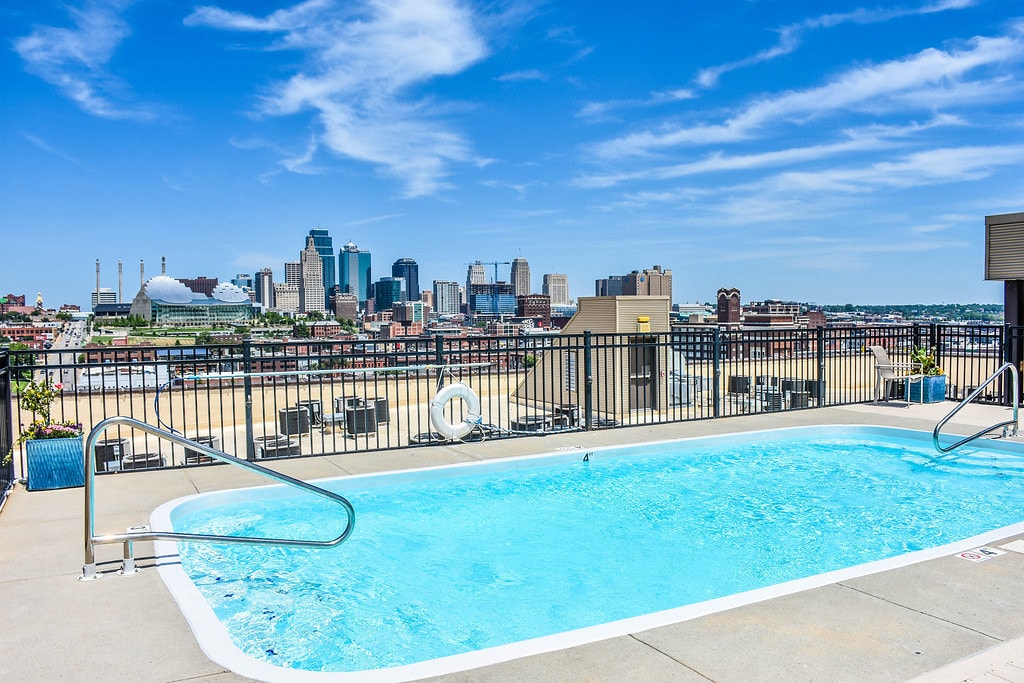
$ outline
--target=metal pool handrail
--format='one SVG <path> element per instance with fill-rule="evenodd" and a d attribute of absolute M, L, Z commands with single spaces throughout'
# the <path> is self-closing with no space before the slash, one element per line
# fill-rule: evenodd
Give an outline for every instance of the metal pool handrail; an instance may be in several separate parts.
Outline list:
<path fill-rule="evenodd" d="M 355 513 L 352 504 L 341 495 L 196 442 L 125 416 L 115 416 L 102 421 L 95 426 L 85 442 L 84 544 L 85 556 L 81 581 L 99 578 L 96 570 L 95 544 L 124 542 L 124 558 L 122 573 L 129 574 L 135 572 L 132 543 L 136 541 L 166 540 L 207 543 L 238 543 L 321 548 L 337 546 L 348 538 L 354 529 Z M 326 541 L 261 537 L 229 536 L 210 534 L 153 531 L 144 528 L 136 531 L 130 530 L 126 533 L 94 535 L 94 508 L 95 446 L 98 439 L 106 430 L 115 425 L 123 425 L 202 453 L 220 461 L 250 470 L 278 482 L 304 490 L 337 503 L 344 508 L 347 518 L 345 529 L 337 537 Z"/>
<path fill-rule="evenodd" d="M 1003 436 L 1007 437 L 1007 427 L 1013 424 L 1013 431 L 1008 435 L 1017 436 L 1019 424 L 1018 416 L 1019 412 L 1019 371 L 1013 363 L 1004 363 L 1001 367 L 972 392 L 946 416 L 938 422 L 933 431 L 933 445 L 940 453 L 947 453 L 1000 427 L 1003 427 Z M 1010 370 L 1012 379 L 1012 397 L 1013 419 L 995 424 L 961 440 L 948 447 L 943 447 L 939 441 L 940 430 L 946 423 L 966 405 L 976 398 L 984 388 L 1001 376 L 1006 370 Z"/>

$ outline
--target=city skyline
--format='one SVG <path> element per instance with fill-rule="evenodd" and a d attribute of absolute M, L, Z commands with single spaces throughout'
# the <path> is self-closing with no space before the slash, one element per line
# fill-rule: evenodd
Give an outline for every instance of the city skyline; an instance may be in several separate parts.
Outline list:
<path fill-rule="evenodd" d="M 0 62 L 9 106 L 3 108 L 0 219 L 6 240 L 0 263 L 5 290 L 43 295 L 47 306 L 90 303 L 95 258 L 104 264 L 103 286 L 116 289 L 112 264 L 145 262 L 153 275 L 163 255 L 173 277 L 250 275 L 295 259 L 297 235 L 327 229 L 337 247 L 350 241 L 373 253 L 376 278 L 403 256 L 419 262 L 421 289 L 434 280 L 462 281 L 466 263 L 527 259 L 534 274 L 567 274 L 572 299 L 592 294 L 595 280 L 657 264 L 674 271 L 674 302 L 710 301 L 719 287 L 737 287 L 753 300 L 776 298 L 825 303 L 988 302 L 1001 300 L 1001 284 L 983 281 L 984 215 L 1022 211 L 1024 12 L 1010 0 L 924 0 L 875 4 L 837 0 L 824 11 L 818 2 L 661 4 L 637 10 L 619 3 L 547 2 L 459 3 L 440 0 L 378 4 L 316 0 L 247 4 L 216 2 L 205 5 L 99 0 L 41 3 L 16 0 L 1 7 L 3 50 Z M 59 267 L 40 267 L 43 252 L 59 255 Z"/>

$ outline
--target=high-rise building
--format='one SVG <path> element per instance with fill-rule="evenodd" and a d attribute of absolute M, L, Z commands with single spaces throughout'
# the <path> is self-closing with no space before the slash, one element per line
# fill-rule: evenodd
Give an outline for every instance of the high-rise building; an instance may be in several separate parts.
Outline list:
<path fill-rule="evenodd" d="M 337 276 L 336 258 L 333 249 L 333 242 L 326 229 L 316 228 L 309 231 L 309 237 L 313 237 L 313 243 L 321 259 L 322 265 L 322 277 L 325 294 L 325 302 L 327 301 L 331 290 L 338 283 Z"/>
<path fill-rule="evenodd" d="M 551 305 L 568 305 L 570 301 L 567 275 L 563 274 L 543 274 L 542 293 L 550 297 L 550 301 Z"/>
<path fill-rule="evenodd" d="M 244 289 L 253 289 L 253 279 L 251 275 L 245 274 L 238 274 L 231 280 L 231 284 Z"/>
<path fill-rule="evenodd" d="M 91 293 L 91 307 L 94 311 L 98 304 L 117 304 L 117 295 L 112 288 L 103 287 Z"/>
<path fill-rule="evenodd" d="M 450 281 L 433 280 L 433 295 L 435 310 L 441 315 L 456 314 L 460 312 L 461 298 L 460 287 L 458 283 Z"/>
<path fill-rule="evenodd" d="M 314 237 L 310 236 L 307 239 L 307 246 L 300 254 L 302 282 L 300 288 L 300 311 L 304 313 L 315 311 L 323 312 L 326 308 L 326 293 L 323 286 L 323 266 L 322 261 L 314 243 Z"/>
<path fill-rule="evenodd" d="M 672 296 L 672 270 L 662 270 L 660 266 L 656 265 L 650 269 L 646 269 L 641 272 L 635 270 L 625 276 L 623 282 L 623 295 L 656 296 L 663 295 Z"/>
<path fill-rule="evenodd" d="M 330 300 L 330 306 L 334 316 L 341 319 L 356 320 L 358 317 L 358 302 L 355 296 L 351 294 L 343 293 L 335 291 Z"/>
<path fill-rule="evenodd" d="M 370 295 L 371 283 L 371 254 L 367 251 L 360 251 L 356 245 L 350 241 L 342 249 L 339 253 L 339 284 L 342 293 L 348 293 L 356 296 L 361 309 L 366 309 L 366 302 Z"/>
<path fill-rule="evenodd" d="M 511 284 L 502 282 L 494 283 L 472 284 L 469 288 L 469 311 L 475 315 L 490 315 L 494 316 L 515 315 L 517 308 L 517 301 Z"/>
<path fill-rule="evenodd" d="M 550 327 L 551 317 L 551 300 L 550 296 L 542 294 L 530 294 L 517 297 L 517 316 L 524 318 L 532 318 L 539 322 L 541 327 Z"/>
<path fill-rule="evenodd" d="M 291 313 L 297 313 L 300 309 L 300 303 L 299 286 L 289 283 L 278 282 L 273 284 L 273 296 L 274 304 L 273 309 L 277 311 Z"/>
<path fill-rule="evenodd" d="M 256 274 L 255 283 L 256 301 L 266 310 L 274 309 L 273 271 L 268 267 L 262 269 Z"/>
<path fill-rule="evenodd" d="M 524 296 L 531 293 L 530 270 L 528 263 L 526 259 L 517 257 L 513 259 L 511 266 L 510 280 L 516 296 Z"/>
<path fill-rule="evenodd" d="M 475 261 L 474 263 L 470 264 L 467 271 L 466 286 L 467 294 L 469 291 L 472 284 L 486 284 L 487 281 L 485 269 L 483 263 L 479 261 Z"/>
<path fill-rule="evenodd" d="M 434 296 L 432 290 L 422 290 L 420 294 L 419 300 L 426 304 L 432 311 L 434 307 Z"/>
<path fill-rule="evenodd" d="M 421 301 L 410 301 L 395 304 L 393 308 L 393 314 L 392 319 L 397 322 L 410 323 L 425 323 L 429 315 L 429 307 Z"/>
<path fill-rule="evenodd" d="M 218 278 L 208 278 L 204 276 L 194 278 L 178 278 L 177 280 L 183 284 L 193 292 L 203 294 L 209 297 L 213 295 L 213 290 L 218 286 L 219 282 Z"/>
<path fill-rule="evenodd" d="M 390 309 L 396 304 L 402 302 L 402 294 L 405 284 L 403 278 L 389 277 L 383 277 L 374 284 L 374 311 L 381 312 Z"/>
<path fill-rule="evenodd" d="M 595 296 L 619 296 L 623 295 L 625 276 L 610 276 L 606 278 L 595 280 Z"/>
<path fill-rule="evenodd" d="M 419 301 L 420 295 L 418 273 L 418 264 L 413 258 L 400 258 L 392 265 L 392 276 L 396 278 L 402 278 L 405 284 L 404 297 L 403 301 Z"/>
<path fill-rule="evenodd" d="M 301 262 L 285 262 L 284 266 L 285 272 L 285 282 L 300 288 L 302 283 L 302 266 Z"/>

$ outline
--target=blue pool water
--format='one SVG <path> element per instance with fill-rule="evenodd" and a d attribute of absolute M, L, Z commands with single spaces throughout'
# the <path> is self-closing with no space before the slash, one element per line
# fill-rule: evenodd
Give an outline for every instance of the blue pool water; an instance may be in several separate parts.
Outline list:
<path fill-rule="evenodd" d="M 181 564 L 237 648 L 253 658 L 284 668 L 334 672 L 382 669 L 494 647 L 678 607 L 949 543 L 1024 520 L 1024 460 L 1009 444 L 998 449 L 963 448 L 954 456 L 939 456 L 918 433 L 874 428 L 820 428 L 771 432 L 603 450 L 562 452 L 546 457 L 320 482 L 350 498 L 358 514 L 355 532 L 345 544 L 327 551 L 238 545 L 180 544 Z M 175 531 L 331 539 L 345 525 L 342 513 L 322 499 L 278 487 L 201 495 L 176 504 L 169 516 Z"/>

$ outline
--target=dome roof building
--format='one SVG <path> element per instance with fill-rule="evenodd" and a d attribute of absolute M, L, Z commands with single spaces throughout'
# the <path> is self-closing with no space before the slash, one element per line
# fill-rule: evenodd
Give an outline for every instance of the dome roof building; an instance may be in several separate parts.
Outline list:
<path fill-rule="evenodd" d="M 210 326 L 218 324 L 247 324 L 255 317 L 251 301 L 246 291 L 230 283 L 221 283 L 214 288 L 211 296 L 195 292 L 178 280 L 161 274 L 150 279 L 143 284 L 131 305 L 131 314 L 145 319 L 151 324 L 157 325 L 164 324 L 184 326 Z"/>

